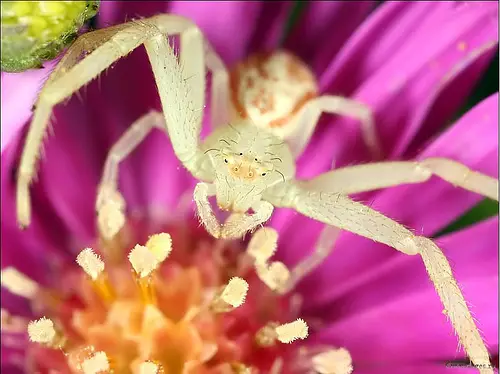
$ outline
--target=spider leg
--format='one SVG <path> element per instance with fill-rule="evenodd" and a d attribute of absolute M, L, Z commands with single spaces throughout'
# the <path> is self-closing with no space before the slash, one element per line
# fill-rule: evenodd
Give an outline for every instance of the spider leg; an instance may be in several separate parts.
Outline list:
<path fill-rule="evenodd" d="M 290 270 L 290 277 L 286 285 L 282 291 L 282 293 L 287 293 L 295 288 L 298 283 L 315 269 L 323 263 L 324 259 L 330 255 L 334 248 L 337 239 L 341 231 L 339 228 L 332 226 L 325 226 L 320 233 L 319 237 L 314 245 L 314 249 L 312 254 L 303 258 L 297 265 Z"/>
<path fill-rule="evenodd" d="M 176 146 L 178 155 L 191 172 L 197 173 L 196 156 L 198 141 L 195 137 L 199 134 L 201 117 L 197 112 L 204 107 L 205 77 L 203 51 L 203 37 L 199 29 L 190 20 L 174 15 L 159 15 L 148 19 L 128 23 L 83 34 L 73 43 L 50 76 L 40 93 L 19 166 L 17 184 L 17 215 L 20 225 L 24 227 L 30 223 L 31 213 L 29 186 L 34 176 L 37 157 L 49 120 L 53 107 L 76 92 L 83 86 L 95 78 L 115 61 L 126 55 L 149 39 L 158 37 L 166 39 L 162 34 L 180 34 L 181 48 L 180 59 L 182 70 L 170 47 L 163 47 L 162 51 L 168 55 L 169 64 L 162 64 L 165 71 L 161 73 L 156 72 L 157 79 L 168 74 L 178 74 L 182 71 L 181 79 L 172 78 L 170 83 L 178 89 L 183 89 L 182 93 L 169 91 L 165 93 L 161 92 L 163 108 L 173 111 L 182 104 L 186 106 L 187 115 L 175 118 L 176 113 L 167 115 L 167 126 L 174 127 L 180 125 L 176 120 L 191 121 L 188 132 L 192 136 L 186 139 L 178 136 L 183 131 L 175 130 L 173 144 L 184 144 Z M 172 101 L 179 100 L 176 106 L 166 102 L 168 96 Z M 190 146 L 192 150 L 184 153 Z M 153 56 L 152 61 L 158 60 Z M 181 109 L 177 109 L 177 115 Z"/>
<path fill-rule="evenodd" d="M 195 202 L 197 207 L 197 211 L 201 221 L 209 233 L 214 237 L 219 238 L 221 234 L 221 225 L 218 221 L 214 214 L 211 206 L 207 198 L 216 194 L 215 185 L 211 184 L 203 183 L 198 183 L 195 188 L 193 196 Z"/>
<path fill-rule="evenodd" d="M 233 214 L 227 219 L 222 228 L 221 237 L 229 239 L 240 239 L 247 231 L 252 231 L 265 222 L 270 218 L 274 209 L 273 205 L 265 201 L 260 201 L 251 206 L 254 213 L 252 214 L 238 214 L 240 213 Z"/>
<path fill-rule="evenodd" d="M 211 111 L 211 121 L 212 129 L 222 125 L 226 125 L 230 121 L 229 106 L 231 103 L 229 96 L 229 74 L 226 66 L 220 57 L 215 51 L 209 42 L 205 38 L 205 54 L 206 64 L 208 68 L 212 73 L 211 96 L 210 113 Z"/>
<path fill-rule="evenodd" d="M 29 187 L 35 172 L 35 166 L 43 138 L 47 128 L 53 107 L 67 98 L 109 66 L 113 62 L 138 46 L 143 42 L 145 35 L 138 34 L 124 39 L 124 34 L 128 34 L 130 26 L 126 24 L 84 34 L 73 43 L 50 76 L 41 91 L 37 100 L 31 125 L 28 132 L 17 175 L 17 190 L 16 201 L 18 221 L 22 228 L 30 224 L 31 216 L 31 209 Z M 93 52 L 82 59 L 80 58 L 89 52 Z"/>
<path fill-rule="evenodd" d="M 420 254 L 430 277 L 444 306 L 446 313 L 459 337 L 460 342 L 464 347 L 466 352 L 474 364 L 483 373 L 493 373 L 488 352 L 472 317 L 462 293 L 453 276 L 450 265 L 441 250 L 429 239 L 415 235 L 401 224 L 366 206 L 352 200 L 342 193 L 322 192 L 309 190 L 300 184 L 290 184 L 287 193 L 289 199 L 281 199 L 281 201 L 290 201 L 289 206 L 308 217 L 319 221 L 354 233 L 387 245 L 409 255 Z"/>
<path fill-rule="evenodd" d="M 99 230 L 104 237 L 108 239 L 112 238 L 120 229 L 122 225 L 113 223 L 116 217 L 123 217 L 124 213 L 121 210 L 125 208 L 123 200 L 117 189 L 119 163 L 125 159 L 145 138 L 154 128 L 165 131 L 165 121 L 162 113 L 153 111 L 141 117 L 132 124 L 130 128 L 126 131 L 112 147 L 105 162 L 103 174 L 98 189 L 96 204 L 96 211 L 98 215 L 98 226 Z M 117 196 L 123 203 L 115 204 Z M 117 213 L 116 209 L 120 210 Z"/>
<path fill-rule="evenodd" d="M 498 201 L 498 193 L 499 183 L 497 179 L 472 170 L 460 163 L 446 158 L 435 157 L 417 161 L 401 161 L 372 163 L 341 168 L 322 174 L 311 180 L 301 182 L 306 189 L 327 192 L 339 192 L 345 194 L 351 194 L 369 191 L 409 183 L 413 184 L 427 181 L 433 175 L 437 176 L 456 186 L 488 197 Z"/>
<path fill-rule="evenodd" d="M 297 114 L 299 121 L 296 127 L 297 131 L 287 139 L 296 158 L 301 154 L 308 143 L 322 113 L 328 113 L 341 115 L 351 117 L 360 121 L 362 134 L 363 139 L 373 159 L 377 160 L 382 158 L 382 151 L 380 142 L 377 135 L 372 113 L 370 108 L 364 104 L 354 100 L 339 96 L 325 95 L 316 98 L 307 102 L 300 112 Z"/>
<path fill-rule="evenodd" d="M 442 158 L 430 158 L 419 162 L 383 162 L 352 166 L 337 169 L 323 174 L 311 180 L 300 182 L 304 189 L 325 192 L 338 192 L 346 195 L 363 192 L 409 183 L 419 183 L 428 180 L 433 174 L 453 184 L 496 200 L 498 200 L 498 180 L 480 173 L 472 171 L 465 166 L 455 161 Z M 315 245 L 313 253 L 302 260 L 291 272 L 291 287 L 297 283 L 318 266 L 333 250 L 335 242 L 340 232 L 337 227 L 325 226 L 322 231 Z"/>

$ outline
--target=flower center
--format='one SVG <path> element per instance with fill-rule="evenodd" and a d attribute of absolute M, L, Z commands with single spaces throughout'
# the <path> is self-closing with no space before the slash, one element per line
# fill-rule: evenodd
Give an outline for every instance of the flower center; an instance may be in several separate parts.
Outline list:
<path fill-rule="evenodd" d="M 278 52 L 254 54 L 244 61 L 237 64 L 232 70 L 230 75 L 232 104 L 236 118 L 249 118 L 258 126 L 268 128 L 277 135 L 284 137 L 295 129 L 297 122 L 296 115 L 305 103 L 318 95 L 318 87 L 314 74 L 305 63 L 291 53 L 284 51 L 276 51 Z"/>
<path fill-rule="evenodd" d="M 310 350 L 307 346 L 308 325 L 299 315 L 299 295 L 285 295 L 281 292 L 290 276 L 288 270 L 282 263 L 269 261 L 276 249 L 277 232 L 270 228 L 263 228 L 254 235 L 245 249 L 240 242 L 215 240 L 193 222 L 166 226 L 153 232 L 162 232 L 148 237 L 151 232 L 142 221 L 130 220 L 112 240 L 99 240 L 94 249 L 86 248 L 79 253 L 74 264 L 58 275 L 60 287 L 48 290 L 28 281 L 13 270 L 2 272 L 2 285 L 32 299 L 34 312 L 44 317 L 30 323 L 27 328 L 31 342 L 28 351 L 29 372 L 94 373 L 108 372 L 121 373 L 212 373 L 306 372 L 314 369 L 321 373 L 332 373 L 329 355 L 340 350 L 319 349 Z M 347 352 L 347 363 L 350 368 L 350 357 Z"/>

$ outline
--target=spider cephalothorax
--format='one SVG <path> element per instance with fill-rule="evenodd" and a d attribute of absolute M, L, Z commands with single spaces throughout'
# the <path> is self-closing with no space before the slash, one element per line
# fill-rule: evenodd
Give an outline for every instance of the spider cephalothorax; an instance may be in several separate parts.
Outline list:
<path fill-rule="evenodd" d="M 221 128 L 213 132 L 206 140 L 203 146 L 207 148 L 205 152 L 209 157 L 214 177 L 214 183 L 216 191 L 217 203 L 222 210 L 229 210 L 239 213 L 244 213 L 262 198 L 262 194 L 266 189 L 286 180 L 293 178 L 295 170 L 293 159 L 286 143 L 281 139 L 265 129 L 259 128 L 248 121 L 241 120 L 238 122 Z"/>
<path fill-rule="evenodd" d="M 115 26 L 82 35 L 66 53 L 41 91 L 19 168 L 17 198 L 18 220 L 24 227 L 30 223 L 29 184 L 32 180 L 37 153 L 53 107 L 75 92 L 118 59 L 144 43 L 151 64 L 164 113 L 151 112 L 138 119 L 112 148 L 105 165 L 96 203 L 99 227 L 102 237 L 111 238 L 119 231 L 125 220 L 125 202 L 117 190 L 118 163 L 135 149 L 154 127 L 168 132 L 176 157 L 199 182 L 193 194 L 200 220 L 210 234 L 218 238 L 239 238 L 263 224 L 270 218 L 275 207 L 289 208 L 327 225 L 314 252 L 293 270 L 280 292 L 285 292 L 328 254 L 333 245 L 331 231 L 333 226 L 387 245 L 405 254 L 420 255 L 462 345 L 474 364 L 484 373 L 493 373 L 487 350 L 445 256 L 433 241 L 415 234 L 409 229 L 369 207 L 350 199 L 348 195 L 403 184 L 425 182 L 434 175 L 463 188 L 498 200 L 498 179 L 473 171 L 451 159 L 437 157 L 415 161 L 376 162 L 333 170 L 306 181 L 294 179 L 295 158 L 299 156 L 309 141 L 320 115 L 325 112 L 351 116 L 361 121 L 365 142 L 374 155 L 381 155 L 370 111 L 365 105 L 343 97 L 328 95 L 316 96 L 314 79 L 310 77 L 302 64 L 281 52 L 253 65 L 248 72 L 239 72 L 243 80 L 233 79 L 231 85 L 226 67 L 196 25 L 184 18 L 172 15 L 159 15 L 151 18 Z M 206 66 L 212 73 L 212 127 L 217 129 L 203 142 L 200 138 L 202 119 L 200 114 L 204 104 Z M 215 195 L 219 206 L 234 213 L 222 224 L 218 221 L 208 198 Z M 167 37 L 173 34 L 180 34 L 180 55 L 176 56 Z M 267 87 L 263 95 L 272 95 L 272 99 L 254 101 L 256 93 L 246 92 L 257 87 Z M 284 82 L 283 78 L 291 75 L 303 80 Z M 233 103 L 245 107 L 241 112 L 232 110 Z M 269 91 L 269 85 L 275 77 L 280 82 Z M 284 122 L 279 126 L 272 126 L 276 119 Z M 231 91 L 239 100 L 231 100 Z M 264 274 L 272 271 L 264 266 Z M 236 117 L 230 122 L 230 112 Z"/>

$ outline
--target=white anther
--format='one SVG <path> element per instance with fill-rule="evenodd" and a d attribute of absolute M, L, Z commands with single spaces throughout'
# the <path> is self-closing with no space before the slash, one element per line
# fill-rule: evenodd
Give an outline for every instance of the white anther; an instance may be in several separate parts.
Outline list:
<path fill-rule="evenodd" d="M 285 324 L 279 326 L 275 329 L 277 336 L 278 340 L 283 343 L 290 343 L 298 339 L 305 339 L 308 335 L 308 325 L 304 320 L 299 318 L 293 322 Z"/>
<path fill-rule="evenodd" d="M 43 317 L 38 320 L 32 321 L 28 325 L 28 331 L 29 339 L 33 342 L 43 344 L 51 344 L 55 340 L 56 334 L 53 322 L 49 319 Z"/>
<path fill-rule="evenodd" d="M 272 228 L 268 227 L 264 227 L 255 232 L 252 237 L 248 245 L 247 251 L 249 255 L 253 257 L 256 262 L 265 262 L 272 257 L 276 250 L 277 245 L 278 235 L 277 231 Z"/>
<path fill-rule="evenodd" d="M 312 357 L 312 363 L 314 371 L 320 374 L 351 374 L 353 370 L 352 359 L 348 351 L 344 347 L 339 349 L 333 349 L 320 353 Z"/>
<path fill-rule="evenodd" d="M 146 247 L 152 252 L 159 262 L 163 261 L 168 257 L 172 250 L 172 243 L 171 236 L 167 233 L 156 234 L 151 236 L 147 242 Z"/>
<path fill-rule="evenodd" d="M 18 296 L 24 297 L 30 299 L 32 299 L 39 290 L 39 285 L 34 281 L 12 267 L 8 267 L 1 270 L 1 274 L 0 278 L 2 287 L 6 288 L 10 292 Z"/>
<path fill-rule="evenodd" d="M 149 275 L 157 268 L 160 263 L 157 258 L 146 246 L 136 245 L 130 252 L 128 257 L 131 264 L 135 271 L 141 278 L 145 277 Z"/>
<path fill-rule="evenodd" d="M 139 367 L 139 374 L 158 374 L 160 369 L 159 365 L 149 361 L 148 361 L 141 363 Z"/>
<path fill-rule="evenodd" d="M 108 372 L 110 369 L 109 361 L 105 352 L 100 351 L 95 353 L 89 358 L 83 361 L 82 365 L 82 369 L 85 374 L 97 374 L 103 372 Z"/>
<path fill-rule="evenodd" d="M 244 279 L 237 277 L 232 277 L 228 284 L 224 289 L 221 295 L 221 299 L 228 304 L 235 308 L 240 306 L 244 303 L 248 289 L 248 283 Z"/>
<path fill-rule="evenodd" d="M 95 254 L 91 248 L 86 248 L 79 253 L 76 259 L 77 264 L 95 281 L 103 271 L 105 267 L 104 263 L 97 254 Z"/>

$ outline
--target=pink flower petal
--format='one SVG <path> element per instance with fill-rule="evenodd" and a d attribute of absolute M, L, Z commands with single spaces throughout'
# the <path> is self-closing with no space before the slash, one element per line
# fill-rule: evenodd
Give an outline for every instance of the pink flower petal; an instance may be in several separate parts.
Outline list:
<path fill-rule="evenodd" d="M 479 195 L 456 187 L 436 177 L 422 184 L 407 185 L 385 190 L 378 194 L 373 206 L 377 209 L 400 222 L 419 231 L 424 235 L 432 235 L 449 224 L 455 219 L 464 213 L 483 198 Z M 430 157 L 445 157 L 462 163 L 472 169 L 493 177 L 498 178 L 498 92 L 481 102 L 468 112 L 454 125 L 430 144 L 417 158 L 421 160 Z"/>
<path fill-rule="evenodd" d="M 58 218 L 47 199 L 43 190 L 39 187 L 32 187 L 31 191 L 32 195 L 32 223 L 26 230 L 20 230 L 16 219 L 15 196 L 16 170 L 14 166 L 18 162 L 19 156 L 18 150 L 22 134 L 18 134 L 5 150 L 2 154 L 1 177 L 1 199 L 2 203 L 1 216 L 2 248 L 17 248 L 24 246 L 32 251 L 37 251 L 41 255 L 45 255 L 56 250 L 56 248 L 66 248 L 68 241 L 68 234 L 64 225 Z M 9 235 L 4 235 L 4 232 L 8 232 L 13 236 L 8 240 Z M 46 224 L 51 221 L 51 225 Z"/>
<path fill-rule="evenodd" d="M 15 136 L 31 116 L 32 112 L 31 110 L 40 89 L 56 63 L 50 62 L 45 64 L 43 69 L 30 70 L 22 73 L 1 73 L 1 85 L 3 92 L 1 96 L 1 149 L 2 153 L 5 147 Z"/>
<path fill-rule="evenodd" d="M 309 64 L 314 70 L 319 77 L 337 53 L 354 31 L 376 4 L 372 1 L 326 2 L 314 2 L 308 3 L 300 18 L 288 37 L 285 43 L 284 47 L 291 50 Z"/>
<path fill-rule="evenodd" d="M 143 151 L 140 156 L 140 161 L 142 168 L 135 169 L 136 184 L 138 185 L 141 191 L 147 191 L 147 205 L 141 209 L 146 208 L 147 214 L 152 219 L 161 221 L 168 217 L 177 215 L 176 208 L 183 203 L 182 198 L 189 194 L 189 201 L 192 201 L 192 194 L 194 186 L 197 182 L 178 160 L 174 153 L 167 134 L 159 131 L 155 130 L 143 144 Z"/>
<path fill-rule="evenodd" d="M 355 89 L 381 69 L 387 61 L 393 58 L 399 47 L 410 42 L 416 33 L 425 29 L 426 25 L 422 21 L 429 22 L 442 18 L 445 13 L 451 11 L 455 5 L 448 2 L 442 2 L 433 4 L 422 2 L 391 2 L 382 5 L 371 14 L 368 18 L 355 32 L 343 46 L 336 58 L 332 60 L 321 79 L 321 87 L 327 92 L 340 92 L 346 95 L 351 95 Z"/>
<path fill-rule="evenodd" d="M 443 228 L 479 201 L 479 195 L 457 188 L 437 178 L 433 178 L 429 181 L 421 184 L 399 186 L 378 192 L 362 200 L 368 203 L 374 208 L 399 222 L 428 236 Z M 435 156 L 448 157 L 462 163 L 475 170 L 497 177 L 498 161 L 498 141 L 497 94 L 486 99 L 468 112 L 453 126 L 426 149 L 419 158 Z M 320 271 L 326 271 L 333 282 L 340 281 L 355 274 L 365 271 L 397 252 L 383 245 L 370 244 L 367 239 L 348 233 L 342 233 L 336 246 L 335 254 L 326 260 Z M 305 218 L 290 210 L 282 210 L 276 212 L 272 219 L 272 226 L 281 230 L 284 246 L 294 243 L 293 249 L 278 253 L 287 264 L 293 264 L 306 254 L 305 250 L 312 251 L 311 247 L 323 225 L 310 219 Z M 308 161 L 312 169 L 318 165 L 314 163 L 322 156 L 322 149 Z M 370 245 L 371 250 L 364 251 Z"/>
<path fill-rule="evenodd" d="M 260 13 L 260 16 L 257 20 L 252 37 L 251 38 L 247 52 L 247 55 L 252 53 L 264 51 L 272 51 L 279 47 L 279 44 L 284 34 L 286 23 L 294 5 L 294 1 L 284 1 L 274 2 L 268 1 L 263 3 Z"/>
<path fill-rule="evenodd" d="M 405 292 L 401 298 L 390 302 L 377 304 L 370 308 L 340 320 L 323 330 L 315 340 L 344 347 L 351 353 L 354 363 L 359 362 L 365 365 L 390 361 L 396 358 L 400 362 L 413 362 L 425 360 L 450 360 L 459 359 L 465 357 L 463 351 L 457 352 L 457 338 L 453 334 L 451 325 L 442 313 L 443 308 L 434 289 L 430 285 L 426 290 L 415 292 Z M 498 299 L 492 296 L 498 294 L 498 274 L 470 279 L 466 279 L 461 282 L 463 290 L 479 323 L 488 346 L 498 344 Z M 486 288 L 489 292 L 483 292 Z"/>
<path fill-rule="evenodd" d="M 421 373 L 430 374 L 477 374 L 478 370 L 472 367 L 456 366 L 457 367 L 447 366 L 445 362 L 427 363 L 418 362 L 403 364 L 398 362 L 394 362 L 391 358 L 383 363 L 378 363 L 373 365 L 360 363 L 360 364 L 354 366 L 354 372 L 357 374 L 423 374 Z"/>
<path fill-rule="evenodd" d="M 365 32 L 371 43 L 377 47 L 376 52 L 387 51 L 384 59 L 376 57 L 378 69 L 369 68 L 367 73 L 363 73 L 360 79 L 360 71 L 336 71 L 335 76 L 358 77 L 359 87 L 349 90 L 334 87 L 338 86 L 335 82 L 327 84 L 334 76 L 323 80 L 322 87 L 325 92 L 342 92 L 373 107 L 376 122 L 385 153 L 394 156 L 400 155 L 417 132 L 427 116 L 432 114 L 432 129 L 426 132 L 435 131 L 459 107 L 486 66 L 498 41 L 498 4 L 490 2 L 479 2 L 463 4 L 445 3 L 441 5 L 432 4 L 432 9 L 427 9 L 431 5 L 426 3 L 389 3 L 381 8 L 379 12 L 372 17 L 375 26 L 368 21 L 364 27 L 385 27 L 388 31 L 387 42 L 373 39 L 380 34 L 361 28 L 359 32 Z M 412 25 L 402 29 L 414 31 L 404 41 L 399 48 L 388 48 L 385 43 L 394 42 L 402 32 L 396 23 L 387 28 L 387 17 L 399 17 L 413 25 L 417 15 L 424 7 L 428 10 L 427 16 L 419 20 L 419 26 L 416 31 Z M 432 107 L 445 87 L 453 83 L 460 75 L 460 85 L 452 91 L 448 90 L 447 104 L 440 113 L 431 112 Z M 350 63 L 359 70 L 370 63 L 370 55 L 365 56 L 361 67 L 355 63 L 355 53 L 348 61 L 341 53 L 339 61 L 344 58 L 345 64 Z M 340 165 L 351 162 L 348 152 L 339 161 Z M 403 6 L 412 8 L 415 12 L 404 15 Z M 353 45 L 366 43 L 363 38 L 356 35 L 352 39 L 360 38 Z M 352 123 L 353 131 L 358 128 Z"/>
<path fill-rule="evenodd" d="M 257 21 L 264 7 L 264 3 L 260 2 L 248 2 L 244 1 L 222 2 L 172 1 L 169 8 L 171 13 L 182 15 L 187 17 L 194 21 L 200 28 L 222 58 L 226 64 L 231 65 L 242 59 L 247 55 L 252 34 L 256 31 Z"/>
<path fill-rule="evenodd" d="M 393 301 L 405 294 L 425 290 L 431 286 L 430 281 L 422 262 L 420 256 L 407 256 L 398 254 L 385 261 L 342 281 L 334 283 L 335 287 L 330 287 L 320 290 L 308 299 L 306 310 L 311 311 L 322 309 L 335 311 L 324 316 L 330 320 L 336 320 L 347 317 L 352 314 L 362 312 L 380 303 L 385 303 Z M 437 240 L 437 244 L 443 251 L 452 266 L 456 279 L 460 282 L 465 279 L 498 274 L 498 261 L 491 261 L 498 257 L 498 217 L 494 217 L 464 230 L 452 234 Z M 331 279 L 325 271 L 320 278 L 311 277 L 311 281 L 331 283 Z M 376 251 L 375 245 L 368 245 L 366 251 Z M 486 289 L 482 291 L 493 297 L 490 290 Z M 329 270 L 336 273 L 338 270 L 336 266 Z"/>
<path fill-rule="evenodd" d="M 1 361 L 0 372 L 8 374 L 24 374 L 23 366 L 26 359 L 25 354 L 25 350 L 28 340 L 25 334 L 12 334 L 2 333 L 2 342 L 1 357 Z"/>

